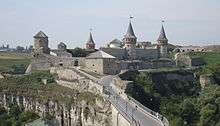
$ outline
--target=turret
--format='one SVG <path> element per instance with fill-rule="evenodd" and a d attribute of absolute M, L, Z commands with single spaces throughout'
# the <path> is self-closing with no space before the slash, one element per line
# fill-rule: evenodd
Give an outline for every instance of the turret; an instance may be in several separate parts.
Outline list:
<path fill-rule="evenodd" d="M 136 58 L 136 54 L 135 47 L 136 49 L 137 36 L 136 38 L 132 25 L 130 20 L 129 25 L 127 31 L 127 32 L 124 36 L 123 41 L 125 45 L 124 46 L 125 50 L 126 49 L 128 53 L 128 57 L 131 61 L 132 60 Z"/>
<path fill-rule="evenodd" d="M 86 49 L 95 49 L 95 45 L 92 35 L 91 31 L 89 37 L 89 38 L 86 43 Z"/>
<path fill-rule="evenodd" d="M 48 37 L 44 34 L 46 33 L 44 33 L 41 31 L 37 33 L 34 37 L 34 52 L 38 52 L 39 54 L 39 52 L 49 54 L 50 52 L 50 50 L 48 46 Z"/>
<path fill-rule="evenodd" d="M 157 40 L 158 44 L 158 47 L 160 51 L 160 57 L 165 58 L 166 58 L 168 54 L 167 50 L 168 52 L 167 48 L 168 44 L 168 40 L 166 36 L 165 29 L 164 31 L 164 27 L 162 24 L 162 26 L 159 37 Z"/>
<path fill-rule="evenodd" d="M 67 47 L 65 43 L 61 42 L 59 43 L 57 48 L 59 49 L 57 50 L 66 51 L 67 49 Z"/>

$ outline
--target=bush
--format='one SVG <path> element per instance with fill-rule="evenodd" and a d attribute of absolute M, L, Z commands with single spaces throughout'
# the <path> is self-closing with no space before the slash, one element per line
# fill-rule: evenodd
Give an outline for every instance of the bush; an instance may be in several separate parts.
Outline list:
<path fill-rule="evenodd" d="M 20 119 L 21 121 L 26 123 L 34 120 L 39 118 L 39 114 L 38 116 L 35 112 L 31 111 L 27 111 L 25 112 L 24 112 L 20 115 Z"/>
<path fill-rule="evenodd" d="M 11 74 L 24 74 L 26 70 L 26 66 L 22 64 L 18 65 L 13 65 L 12 68 Z"/>
<path fill-rule="evenodd" d="M 15 104 L 11 104 L 10 107 L 9 112 L 8 112 L 3 109 L 2 109 L 1 113 L 2 113 L 0 116 L 0 126 L 24 126 L 24 124 L 30 121 L 32 121 L 40 117 L 35 113 L 31 111 L 22 112 L 22 110 L 19 106 Z"/>

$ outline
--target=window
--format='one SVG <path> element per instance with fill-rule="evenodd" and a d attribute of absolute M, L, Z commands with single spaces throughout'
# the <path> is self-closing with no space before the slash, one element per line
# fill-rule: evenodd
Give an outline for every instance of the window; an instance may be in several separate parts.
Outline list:
<path fill-rule="evenodd" d="M 59 63 L 59 67 L 60 65 L 62 68 L 63 64 L 64 63 Z"/>
<path fill-rule="evenodd" d="M 75 60 L 74 62 L 74 66 L 78 66 L 78 60 Z"/>

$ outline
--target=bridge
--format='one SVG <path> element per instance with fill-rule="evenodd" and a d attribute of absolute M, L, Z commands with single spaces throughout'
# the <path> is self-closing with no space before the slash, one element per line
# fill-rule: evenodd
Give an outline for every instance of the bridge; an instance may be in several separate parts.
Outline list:
<path fill-rule="evenodd" d="M 167 119 L 163 116 L 156 112 L 155 112 L 144 106 L 133 98 L 128 98 L 126 94 L 119 94 L 114 91 L 112 87 L 113 81 L 113 76 L 109 75 L 110 76 L 104 76 L 104 77 L 100 79 L 93 76 L 81 70 L 76 68 L 72 68 L 96 82 L 100 85 L 102 85 L 104 90 L 103 92 L 105 97 L 111 102 L 113 109 L 116 109 L 118 113 L 115 115 L 117 115 L 116 118 L 113 114 L 113 120 L 115 120 L 113 126 L 128 126 L 128 124 L 131 126 L 169 126 L 169 123 Z M 124 120 L 125 121 L 120 122 L 120 119 Z"/>

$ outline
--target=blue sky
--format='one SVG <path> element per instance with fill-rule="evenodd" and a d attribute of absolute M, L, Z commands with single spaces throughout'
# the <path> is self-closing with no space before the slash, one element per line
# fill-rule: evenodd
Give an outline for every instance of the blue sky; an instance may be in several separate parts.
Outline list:
<path fill-rule="evenodd" d="M 161 26 L 161 19 L 166 19 L 165 27 L 169 41 L 173 44 L 194 45 L 220 44 L 220 0 L 76 0 L 7 0 L 0 0 L 0 44 L 5 44 L 7 43 L 14 46 L 21 45 L 23 46 L 33 44 L 33 35 L 42 29 L 49 37 L 50 43 L 50 47 L 55 48 L 59 42 L 65 42 L 69 48 L 79 47 L 83 47 L 88 37 L 90 28 L 93 28 L 94 39 L 99 48 L 115 38 L 121 39 L 126 31 L 128 23 L 128 18 L 130 14 L 135 17 L 132 22 L 137 37 L 139 41 L 155 41 L 158 37 Z"/>

